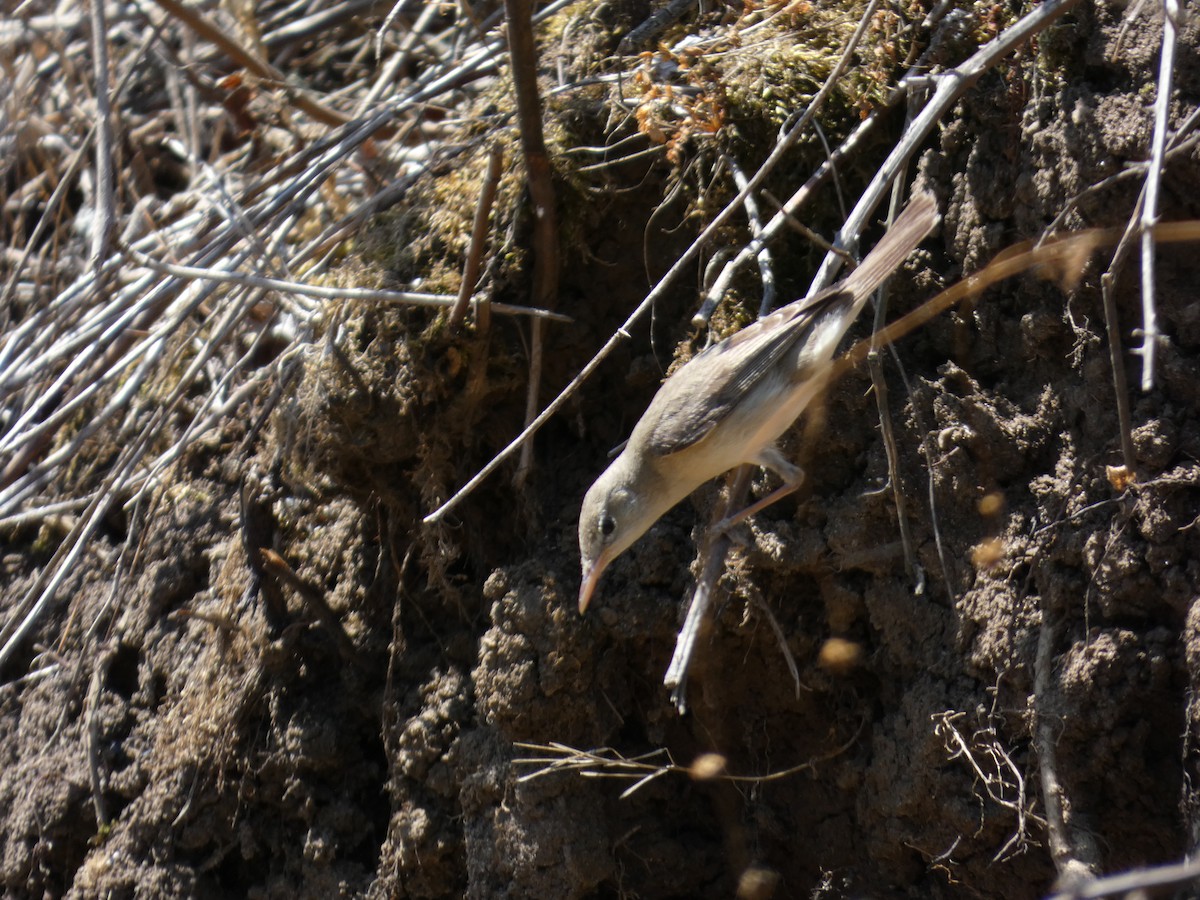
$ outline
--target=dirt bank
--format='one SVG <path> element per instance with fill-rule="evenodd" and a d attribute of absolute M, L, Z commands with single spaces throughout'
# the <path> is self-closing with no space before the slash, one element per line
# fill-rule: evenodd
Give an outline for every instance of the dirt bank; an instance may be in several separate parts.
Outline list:
<path fill-rule="evenodd" d="M 0 698 L 0 885 L 5 896 L 310 897 L 1041 897 L 1068 855 L 1103 872 L 1179 860 L 1198 831 L 1195 691 L 1200 684 L 1200 416 L 1199 258 L 1190 245 L 1160 246 L 1156 303 L 1164 335 L 1152 390 L 1140 391 L 1141 361 L 1128 353 L 1143 317 L 1133 261 L 1116 281 L 1137 481 L 1120 480 L 1121 434 L 1100 286 L 1112 248 L 1071 267 L 1072 285 L 1027 274 L 1006 280 L 901 340 L 882 363 L 914 570 L 908 569 L 869 370 L 861 365 L 835 385 L 822 409 L 786 443 L 808 477 L 802 492 L 752 520 L 729 560 L 680 716 L 662 682 L 693 576 L 696 540 L 723 488 L 712 483 L 673 511 L 611 568 L 588 617 L 576 614 L 578 501 L 645 406 L 671 361 L 695 351 L 691 320 L 705 265 L 697 262 L 537 438 L 534 473 L 521 489 L 504 468 L 436 527 L 420 521 L 521 429 L 526 399 L 529 323 L 509 317 L 453 334 L 433 312 L 351 302 L 314 313 L 308 331 L 266 344 L 253 362 L 263 381 L 193 443 L 138 505 L 115 504 L 28 637 L 4 666 Z M 621 69 L 640 96 L 668 93 L 649 63 L 611 61 L 619 38 L 647 12 L 624 3 L 565 12 L 541 29 L 549 138 L 559 182 L 563 264 L 557 309 L 574 320 L 545 326 L 543 404 L 584 365 L 734 190 L 715 160 L 739 147 L 751 171 L 794 106 L 755 105 L 790 71 L 795 94 L 810 97 L 825 75 L 761 51 L 760 69 L 674 54 L 675 88 L 692 105 L 684 122 L 648 102 L 621 120 L 604 83 L 553 93 L 550 72 L 579 82 Z M 1149 6 L 1125 23 L 1123 6 L 1084 4 L 979 79 L 916 157 L 913 173 L 939 196 L 945 222 L 891 284 L 889 318 L 913 308 L 1012 245 L 1045 233 L 1124 225 L 1142 188 L 1162 21 Z M 362 227 L 356 247 L 387 286 L 441 288 L 457 277 L 490 146 L 478 134 L 500 134 L 510 154 L 491 229 L 489 291 L 496 302 L 528 304 L 529 227 L 511 122 L 488 119 L 508 96 L 500 80 L 463 102 L 465 144 Z M 0 611 L 11 623 L 79 510 L 5 529 Z M 1168 159 L 1162 218 L 1200 218 L 1196 148 L 1187 145 Z M 942 65 L 956 64 L 1028 10 L 975 8 L 945 40 Z M 781 301 L 803 295 L 822 252 L 791 231 L 773 246 Z M 897 108 L 840 176 L 854 198 L 904 124 Z M 588 772 L 618 775 L 617 756 L 663 769 L 627 797 L 631 783 L 553 767 L 566 749 L 600 751 Z M 1172 124 L 1196 111 L 1197 25 L 1183 27 Z M 762 285 L 750 267 L 714 320 L 716 330 L 753 318 Z M 112 463 L 121 448 L 94 438 L 77 471 L 56 474 L 60 498 Z M 789 195 L 824 156 L 815 138 L 770 180 L 776 196 Z M 668 41 L 732 29 L 751 6 L 689 16 Z M 589 170 L 572 151 L 639 136 L 638 154 Z M 846 132 L 877 99 L 860 89 L 830 118 Z M 701 754 L 719 754 L 727 778 L 697 778 L 686 770 Z M 826 235 L 838 228 L 832 187 L 809 223 Z M 687 91 L 724 79 L 725 99 L 702 108 Z M 453 108 L 427 112 L 429 127 L 455 128 Z M 735 248 L 749 235 L 741 218 L 722 235 Z M 704 122 L 737 138 L 708 146 Z M 798 689 L 770 619 L 798 665 Z M 35 307 L 10 308 L 10 333 Z M 309 75 L 335 79 L 340 57 Z M 895 78 L 906 44 L 899 59 L 871 63 Z"/>

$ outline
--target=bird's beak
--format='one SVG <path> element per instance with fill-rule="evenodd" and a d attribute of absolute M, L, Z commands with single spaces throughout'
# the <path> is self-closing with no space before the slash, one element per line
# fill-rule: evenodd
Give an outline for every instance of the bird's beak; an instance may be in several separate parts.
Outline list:
<path fill-rule="evenodd" d="M 609 562 L 607 554 L 603 554 L 584 570 L 580 588 L 578 608 L 581 615 L 585 614 L 601 576 Z"/>

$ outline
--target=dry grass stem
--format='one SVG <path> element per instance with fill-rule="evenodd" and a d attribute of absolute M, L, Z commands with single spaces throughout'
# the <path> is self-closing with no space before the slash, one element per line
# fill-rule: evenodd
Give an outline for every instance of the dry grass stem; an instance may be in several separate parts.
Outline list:
<path fill-rule="evenodd" d="M 634 781 L 633 785 L 621 793 L 621 799 L 625 799 L 649 782 L 665 775 L 681 775 L 693 780 L 698 777 L 694 766 L 677 764 L 666 749 L 661 748 L 635 757 L 625 757 L 613 749 L 580 750 L 557 742 L 542 744 L 515 742 L 514 747 L 541 755 L 517 758 L 512 761 L 514 765 L 535 767 L 533 771 L 519 777 L 517 782 L 525 782 L 561 771 L 577 772 L 582 777 Z M 741 775 L 711 769 L 705 772 L 703 780 L 747 784 L 764 784 L 812 771 L 819 765 L 841 756 L 858 742 L 864 722 L 847 741 L 830 751 L 800 764 L 761 775 Z M 653 761 L 665 757 L 666 762 Z"/>

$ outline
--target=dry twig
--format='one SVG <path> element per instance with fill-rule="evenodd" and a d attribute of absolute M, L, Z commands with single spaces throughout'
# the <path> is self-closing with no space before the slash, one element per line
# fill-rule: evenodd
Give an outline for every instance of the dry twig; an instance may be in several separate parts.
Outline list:
<path fill-rule="evenodd" d="M 448 320 L 448 327 L 455 330 L 461 326 L 469 302 L 476 289 L 483 255 L 483 248 L 487 235 L 489 217 L 501 175 L 503 155 L 499 148 L 492 148 L 480 198 L 476 207 L 470 243 L 467 254 L 459 293 Z M 480 331 L 485 333 L 488 329 L 490 302 L 485 302 L 477 312 L 477 323 Z"/>
<path fill-rule="evenodd" d="M 1100 900 L 1100 898 L 1122 896 L 1131 899 L 1147 896 L 1147 892 L 1165 888 L 1189 886 L 1195 888 L 1200 880 L 1200 856 L 1189 860 L 1160 866 L 1135 869 L 1122 873 L 1100 877 L 1086 877 L 1069 884 L 1057 886 L 1055 891 L 1047 900 Z"/>
<path fill-rule="evenodd" d="M 1057 739 L 1059 728 L 1056 698 L 1057 693 L 1052 685 L 1054 650 L 1057 641 L 1059 622 L 1062 612 L 1051 607 L 1051 601 L 1044 599 L 1035 663 L 1034 692 L 1036 714 L 1034 741 L 1037 751 L 1043 803 L 1045 807 L 1049 848 L 1061 884 L 1072 884 L 1095 875 L 1099 869 L 1100 853 L 1092 833 L 1080 822 L 1081 814 L 1075 809 L 1069 822 L 1067 812 L 1071 807 L 1058 774 Z"/>
<path fill-rule="evenodd" d="M 1143 391 L 1149 391 L 1153 387 L 1156 353 L 1160 334 L 1158 329 L 1155 294 L 1155 276 L 1156 270 L 1154 228 L 1158 221 L 1159 197 L 1169 122 L 1168 118 L 1171 99 L 1177 38 L 1176 23 L 1181 14 L 1178 0 L 1164 0 L 1165 11 L 1156 100 L 1154 110 L 1154 129 L 1140 224 L 1141 278 L 1143 321 L 1141 332 L 1142 345 L 1132 351 L 1142 357 L 1143 367 L 1141 383 Z"/>
<path fill-rule="evenodd" d="M 556 742 L 541 744 L 517 742 L 513 746 L 542 754 L 538 756 L 513 759 L 513 765 L 538 767 L 533 771 L 519 777 L 520 783 L 561 771 L 576 771 L 584 778 L 607 778 L 635 781 L 620 796 L 625 799 L 649 782 L 668 774 L 684 775 L 697 780 L 715 780 L 744 784 L 763 784 L 785 779 L 814 769 L 818 765 L 841 756 L 857 743 L 865 724 L 864 720 L 847 741 L 829 752 L 797 765 L 762 775 L 735 775 L 703 765 L 683 766 L 675 763 L 668 750 L 661 748 L 629 759 L 613 749 L 581 750 Z M 654 762 L 655 758 L 666 758 L 666 762 Z"/>
<path fill-rule="evenodd" d="M 559 260 L 556 200 L 550 163 L 543 135 L 541 103 L 537 85 L 537 59 L 532 27 L 532 0 L 505 0 L 505 6 L 512 74 L 521 141 L 534 220 L 533 245 L 534 264 L 532 293 L 534 306 L 550 308 L 558 301 Z M 536 321 L 531 325 L 529 369 L 525 417 L 526 428 L 537 417 L 543 356 L 543 325 Z M 523 447 L 513 482 L 519 486 L 525 483 L 532 465 L 532 442 Z"/>

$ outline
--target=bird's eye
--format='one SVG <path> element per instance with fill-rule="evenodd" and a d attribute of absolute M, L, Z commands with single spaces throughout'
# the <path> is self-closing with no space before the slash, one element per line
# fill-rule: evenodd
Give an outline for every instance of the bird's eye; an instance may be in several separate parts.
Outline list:
<path fill-rule="evenodd" d="M 604 514 L 600 520 L 599 526 L 602 536 L 606 538 L 611 537 L 614 532 L 616 527 L 616 523 L 612 515 Z"/>

